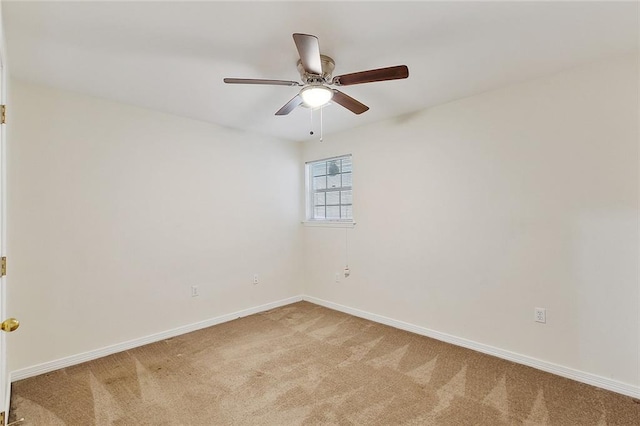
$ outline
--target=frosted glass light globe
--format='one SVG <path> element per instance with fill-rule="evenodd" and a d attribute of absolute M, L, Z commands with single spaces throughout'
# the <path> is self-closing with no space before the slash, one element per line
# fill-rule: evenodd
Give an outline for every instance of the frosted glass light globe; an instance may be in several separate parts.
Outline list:
<path fill-rule="evenodd" d="M 329 102 L 332 98 L 333 92 L 331 89 L 321 85 L 315 85 L 311 86 L 307 86 L 300 91 L 300 95 L 305 105 L 309 107 L 314 108 L 322 106 Z"/>

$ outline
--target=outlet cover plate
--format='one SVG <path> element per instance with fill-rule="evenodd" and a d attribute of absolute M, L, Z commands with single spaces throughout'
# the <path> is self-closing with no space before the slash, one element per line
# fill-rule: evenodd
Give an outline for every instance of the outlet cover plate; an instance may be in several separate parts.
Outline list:
<path fill-rule="evenodd" d="M 546 323 L 546 309 L 537 307 L 534 310 L 534 318 L 535 322 L 544 323 Z"/>

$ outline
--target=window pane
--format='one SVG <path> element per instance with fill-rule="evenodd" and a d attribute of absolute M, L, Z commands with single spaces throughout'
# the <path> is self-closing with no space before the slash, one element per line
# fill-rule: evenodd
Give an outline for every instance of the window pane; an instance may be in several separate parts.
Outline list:
<path fill-rule="evenodd" d="M 348 191 L 341 191 L 341 204 L 352 204 L 352 191 L 350 190 Z"/>
<path fill-rule="evenodd" d="M 319 206 L 323 206 L 325 203 L 325 193 L 315 193 L 314 196 L 314 205 Z"/>
<path fill-rule="evenodd" d="M 352 211 L 352 206 L 342 206 L 341 209 L 341 218 L 344 219 L 351 219 L 353 218 Z"/>
<path fill-rule="evenodd" d="M 353 186 L 352 185 L 352 173 L 350 172 L 348 173 L 346 173 L 342 174 L 342 186 L 347 187 Z"/>
<path fill-rule="evenodd" d="M 326 179 L 323 175 L 322 177 L 314 177 L 313 180 L 313 188 L 317 190 L 318 189 L 325 189 L 326 187 Z"/>
<path fill-rule="evenodd" d="M 342 167 L 341 171 L 344 173 L 345 172 L 351 172 L 352 170 L 352 162 L 351 158 L 345 158 L 347 159 L 342 159 Z"/>
<path fill-rule="evenodd" d="M 339 191 L 332 191 L 326 193 L 326 204 L 329 205 L 339 205 L 340 203 Z"/>
<path fill-rule="evenodd" d="M 318 176 L 325 175 L 326 173 L 326 162 L 322 162 L 318 163 L 314 163 L 312 166 L 312 176 Z"/>
<path fill-rule="evenodd" d="M 324 219 L 325 217 L 325 208 L 323 207 L 315 207 L 314 210 L 314 219 Z"/>
<path fill-rule="evenodd" d="M 327 188 L 338 188 L 341 186 L 340 179 L 341 174 L 338 174 L 334 176 L 327 176 L 327 184 L 328 184 Z"/>
<path fill-rule="evenodd" d="M 327 175 L 334 176 L 340 173 L 340 161 L 338 160 L 332 160 L 327 162 Z"/>
<path fill-rule="evenodd" d="M 326 209 L 326 219 L 340 219 L 340 207 L 338 206 L 327 206 Z"/>

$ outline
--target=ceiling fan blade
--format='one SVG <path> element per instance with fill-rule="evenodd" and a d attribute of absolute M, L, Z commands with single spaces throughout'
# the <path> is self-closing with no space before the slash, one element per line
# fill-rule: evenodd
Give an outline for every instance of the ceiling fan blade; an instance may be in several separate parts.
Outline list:
<path fill-rule="evenodd" d="M 287 115 L 297 107 L 303 102 L 301 96 L 297 95 L 288 102 L 279 110 L 274 114 L 276 115 Z"/>
<path fill-rule="evenodd" d="M 332 102 L 334 102 L 348 109 L 356 114 L 361 114 L 369 110 L 369 107 L 361 103 L 355 99 L 337 90 L 333 89 L 334 94 L 332 98 Z"/>
<path fill-rule="evenodd" d="M 383 68 L 347 74 L 334 77 L 332 83 L 340 86 L 344 86 L 358 84 L 407 78 L 409 74 L 408 67 L 405 65 L 396 66 Z"/>
<path fill-rule="evenodd" d="M 318 37 L 306 34 L 294 33 L 293 38 L 297 48 L 303 68 L 307 73 L 317 75 L 323 75 Z"/>
<path fill-rule="evenodd" d="M 245 84 L 268 85 L 295 86 L 300 86 L 303 85 L 295 81 L 276 80 L 262 79 L 254 79 L 232 78 L 224 78 L 224 82 L 230 84 Z"/>

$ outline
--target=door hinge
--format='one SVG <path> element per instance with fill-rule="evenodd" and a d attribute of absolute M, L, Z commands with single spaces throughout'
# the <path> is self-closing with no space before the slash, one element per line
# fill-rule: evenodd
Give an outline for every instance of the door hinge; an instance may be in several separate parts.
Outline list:
<path fill-rule="evenodd" d="M 5 412 L 3 411 L 1 412 L 0 413 L 0 425 L 4 425 L 5 423 Z"/>
<path fill-rule="evenodd" d="M 7 258 L 4 256 L 0 258 L 0 276 L 4 276 L 6 275 L 7 265 Z M 0 421 L 0 425 L 2 424 Z"/>
<path fill-rule="evenodd" d="M 5 124 L 6 122 L 6 105 L 0 105 L 0 124 Z"/>

